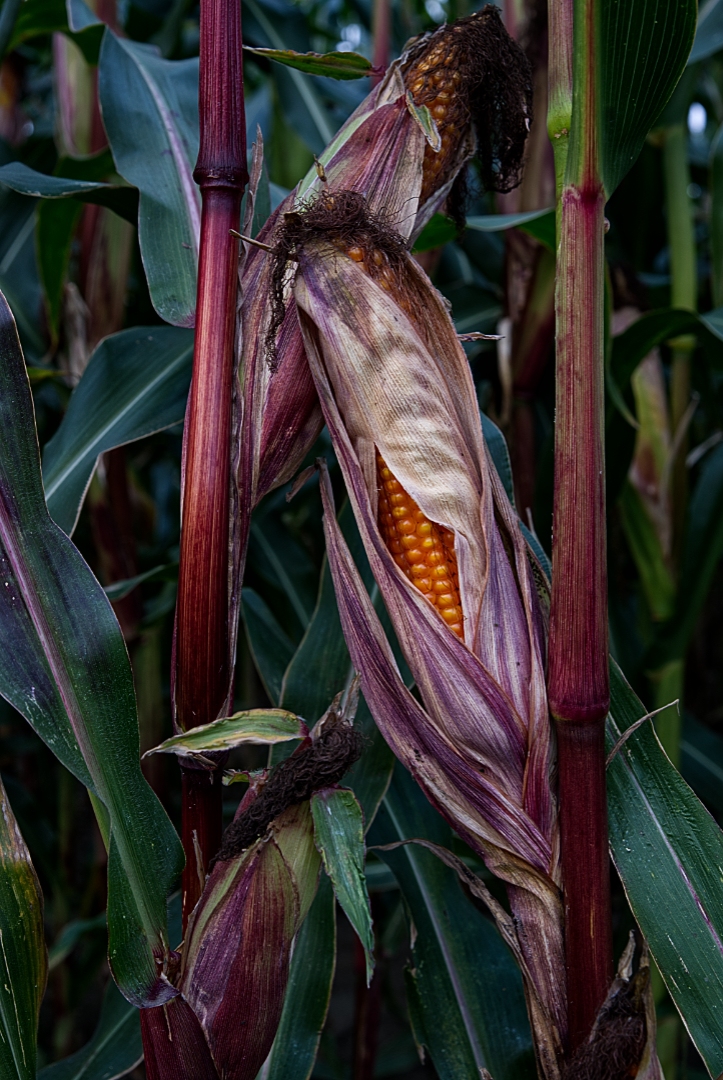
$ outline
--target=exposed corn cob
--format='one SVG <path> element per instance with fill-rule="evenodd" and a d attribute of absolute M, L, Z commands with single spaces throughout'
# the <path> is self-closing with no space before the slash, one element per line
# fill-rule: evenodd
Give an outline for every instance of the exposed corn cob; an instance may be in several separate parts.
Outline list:
<path fill-rule="evenodd" d="M 506 192 L 519 183 L 522 154 L 532 115 L 530 71 L 525 58 L 506 32 L 495 4 L 488 4 L 480 11 L 451 25 L 442 26 L 430 36 L 420 40 L 410 48 L 403 69 L 404 84 L 417 107 L 426 106 L 438 129 L 441 145 L 437 150 L 427 144 L 423 164 L 423 179 L 420 201 L 422 205 L 459 172 L 458 149 L 461 141 L 474 127 L 483 184 L 488 189 Z M 456 213 L 454 195 L 447 207 L 448 212 Z"/>
<path fill-rule="evenodd" d="M 450 29 L 435 46 L 411 66 L 405 75 L 405 82 L 417 107 L 425 104 L 436 124 L 441 138 L 441 148 L 437 151 L 427 144 L 423 165 L 423 179 L 420 200 L 422 204 L 448 179 L 447 175 L 456 164 L 456 152 L 461 133 L 471 123 L 470 111 L 461 87 L 463 77 L 458 67 L 460 39 L 454 28 Z"/>
<path fill-rule="evenodd" d="M 397 565 L 436 609 L 452 631 L 463 639 L 462 610 L 460 601 L 456 554 L 454 550 L 454 536 L 451 531 L 429 520 L 413 499 L 404 490 L 388 468 L 381 455 L 377 453 L 378 497 L 378 518 L 380 530 Z"/>

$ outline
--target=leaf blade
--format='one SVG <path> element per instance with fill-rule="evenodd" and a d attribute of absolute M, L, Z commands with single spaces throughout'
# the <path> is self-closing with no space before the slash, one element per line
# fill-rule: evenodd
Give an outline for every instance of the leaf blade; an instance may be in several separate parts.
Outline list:
<path fill-rule="evenodd" d="M 629 738 L 607 769 L 611 851 L 631 907 L 692 1039 L 713 1077 L 723 1072 L 723 900 L 720 885 L 723 874 L 723 834 L 664 753 L 651 725 L 646 724 Z M 611 664 L 611 710 L 616 719 L 608 718 L 607 747 L 611 748 L 621 731 L 646 712 L 615 663 Z"/>
<path fill-rule="evenodd" d="M 95 350 L 83 375 L 71 398 L 66 414 L 55 435 L 45 446 L 43 460 L 45 493 L 51 517 L 70 535 L 75 527 L 85 494 L 100 454 L 107 450 L 141 438 L 183 420 L 192 365 L 193 335 L 187 330 L 168 327 L 136 327 L 105 338 Z"/>
<path fill-rule="evenodd" d="M 314 839 L 337 898 L 363 946 L 366 960 L 367 985 L 370 981 L 374 967 L 374 940 L 369 899 L 364 872 L 365 852 L 363 814 L 353 792 L 348 789 L 325 789 L 312 794 L 311 809 L 314 825 Z"/>
<path fill-rule="evenodd" d="M 3 785 L 0 780 L 0 1074 L 8 1080 L 35 1080 L 36 1044 L 39 1012 L 47 978 L 47 951 L 45 945 L 43 925 L 43 898 L 28 850 L 18 827 Z"/>
<path fill-rule="evenodd" d="M 150 996 L 168 993 L 157 977 L 154 949 L 163 956 L 166 921 L 165 897 L 182 864 L 182 848 L 171 823 L 140 772 L 137 720 L 132 675 L 122 635 L 107 598 L 77 550 L 50 518 L 44 500 L 32 402 L 24 361 L 11 311 L 2 297 L 0 304 L 0 417 L 3 450 L 0 456 L 0 555 L 3 583 L 0 589 L 0 692 L 29 722 L 48 746 L 105 807 L 110 823 L 108 882 L 109 957 L 115 975 L 128 999 L 142 1004 Z"/>
<path fill-rule="evenodd" d="M 116 36 L 107 29 L 101 48 L 99 64 L 99 93 L 104 122 L 117 169 L 124 178 L 140 190 L 138 225 L 140 246 L 153 304 L 159 315 L 174 326 L 193 327 L 195 318 L 196 276 L 200 230 L 200 195 L 192 176 L 198 149 L 198 60 L 168 61 L 157 57 L 144 46 Z"/>

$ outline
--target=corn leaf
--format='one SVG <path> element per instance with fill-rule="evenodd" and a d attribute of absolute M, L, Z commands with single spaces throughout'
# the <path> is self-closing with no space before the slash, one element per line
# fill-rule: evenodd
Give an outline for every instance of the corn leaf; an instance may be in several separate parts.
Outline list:
<path fill-rule="evenodd" d="M 274 71 L 274 81 L 278 90 L 285 117 L 313 151 L 319 155 L 334 137 L 334 127 L 330 121 L 327 110 L 315 86 L 297 70 L 281 66 Z M 283 11 L 284 36 L 291 31 L 293 36 L 295 9 L 290 5 L 283 5 L 270 10 L 256 0 L 246 0 L 244 16 L 244 31 L 276 52 L 287 52 L 289 42 L 302 49 L 301 38 L 309 37 L 303 30 L 298 36 L 300 40 L 287 42 L 278 31 L 279 11 Z"/>
<path fill-rule="evenodd" d="M 510 214 L 502 214 L 475 216 L 468 217 L 466 223 L 467 227 L 475 231 L 488 232 L 496 232 L 517 227 L 529 233 L 552 250 L 555 251 L 555 209 L 545 208 L 544 209 Z"/>
<path fill-rule="evenodd" d="M 47 952 L 45 944 L 43 922 L 43 898 L 35 871 L 3 786 L 0 781 L 0 1074 L 4 1080 L 35 1080 L 36 1044 L 39 1012 L 47 977 Z"/>
<path fill-rule="evenodd" d="M 723 553 L 723 445 L 719 444 L 704 458 L 689 504 L 679 585 L 673 615 L 650 650 L 649 661 L 657 667 L 668 660 L 683 656 L 709 592 L 714 573 Z"/>
<path fill-rule="evenodd" d="M 364 871 L 365 854 L 363 817 L 361 808 L 352 791 L 345 789 L 324 789 L 314 793 L 310 802 L 314 825 L 314 838 L 338 901 L 357 934 L 365 952 L 367 983 L 370 982 L 374 967 L 374 940 L 369 899 Z"/>
<path fill-rule="evenodd" d="M 521 978 L 516 963 L 494 927 L 464 892 L 456 874 L 430 852 L 413 844 L 395 850 L 378 852 L 398 880 L 414 930 L 412 942 L 413 967 L 406 972 L 408 1002 L 416 1041 L 427 1050 L 441 1080 L 478 1076 L 484 1067 L 498 1080 L 531 1080 L 537 1076 Z M 449 849 L 452 844 L 451 830 L 435 812 L 405 770 L 398 764 L 390 787 L 370 834 L 370 844 L 381 845 L 421 836 Z"/>
<path fill-rule="evenodd" d="M 598 121 L 603 181 L 608 199 L 636 159 L 648 134 L 670 97 L 685 67 L 695 33 L 697 10 L 697 0 L 608 0 L 599 4 L 600 15 L 599 38 L 595 49 L 599 59 L 600 111 Z M 577 152 L 571 143 L 569 160 L 575 158 Z"/>
<path fill-rule="evenodd" d="M 258 1075 L 258 1080 L 308 1080 L 313 1069 L 329 1004 L 336 957 L 336 920 L 334 892 L 329 879 L 323 875 L 316 896 L 295 941 L 283 1011 L 273 1046 L 265 1063 Z"/>
<path fill-rule="evenodd" d="M 715 731 L 686 713 L 683 718 L 682 735 L 680 747 L 681 755 L 681 773 L 699 797 L 712 807 L 717 814 L 723 813 L 723 738 Z"/>
<path fill-rule="evenodd" d="M 32 403 L 24 362 L 11 312 L 2 298 L 0 304 L 0 428 L 2 432 L 0 463 L 0 693 L 24 716 L 59 759 L 92 793 L 101 811 L 102 827 L 109 826 L 108 898 L 109 958 L 116 979 L 128 999 L 140 1005 L 151 997 L 162 1001 L 169 990 L 158 980 L 154 952 L 163 956 L 166 931 L 165 897 L 182 864 L 182 850 L 171 823 L 140 772 L 138 732 L 132 674 L 122 635 L 104 592 L 74 546 L 49 517 L 43 495 Z"/>
<path fill-rule="evenodd" d="M 69 9 L 64 0 L 25 0 L 21 4 L 7 52 L 12 52 L 25 41 L 51 32 L 63 32 L 73 39 L 79 47 L 88 63 L 96 64 L 104 27 L 98 20 L 91 22 L 86 20 L 84 28 L 76 24 L 71 26 L 69 22 Z"/>
<path fill-rule="evenodd" d="M 104 37 L 99 59 L 99 93 L 104 123 L 118 172 L 140 191 L 138 227 L 142 258 L 154 307 L 161 317 L 175 326 L 191 327 L 195 324 L 196 274 L 200 228 L 200 195 L 192 175 L 198 150 L 198 59 L 171 61 L 160 59 L 144 45 L 117 37 L 108 30 Z"/>
<path fill-rule="evenodd" d="M 242 613 L 248 641 L 256 667 L 270 700 L 276 705 L 280 700 L 284 673 L 294 655 L 295 650 L 293 644 L 264 600 L 252 589 L 244 588 L 242 592 Z"/>
<path fill-rule="evenodd" d="M 246 744 L 272 744 L 305 738 L 308 733 L 307 725 L 295 714 L 279 709 L 260 709 L 242 712 L 188 730 L 179 735 L 171 737 L 147 753 L 174 753 L 180 756 L 187 756 L 199 753 L 229 749 Z"/>
<path fill-rule="evenodd" d="M 113 210 L 132 224 L 137 222 L 137 193 L 134 188 L 122 185 L 43 174 L 19 162 L 12 162 L 0 167 L 0 183 L 22 195 L 51 199 L 72 199 L 105 206 Z"/>
<path fill-rule="evenodd" d="M 284 676 L 280 704 L 312 720 L 322 715 L 336 694 L 344 688 L 352 674 L 351 662 L 342 631 L 329 566 L 324 560 L 316 606 L 309 627 Z M 394 761 L 392 753 L 380 733 L 362 696 L 359 700 L 355 725 L 364 737 L 365 747 L 362 756 L 347 774 L 343 782 L 353 790 L 362 807 L 366 828 L 370 827 L 389 783 Z M 349 504 L 341 510 L 339 520 L 368 587 L 372 588 L 372 579 Z"/>
<path fill-rule="evenodd" d="M 245 51 L 262 58 L 270 60 L 308 74 L 323 76 L 344 80 L 352 80 L 371 75 L 374 70 L 371 63 L 366 57 L 354 52 L 336 52 L 321 54 L 313 52 L 303 53 L 288 49 L 258 48 L 244 46 Z"/>
<path fill-rule="evenodd" d="M 144 437 L 183 420 L 192 367 L 193 337 L 190 331 L 166 327 L 136 327 L 108 337 L 99 344 L 70 400 L 66 413 L 55 435 L 46 445 L 43 456 L 43 477 L 48 508 L 55 521 L 70 535 L 75 527 L 85 495 L 100 454 L 110 449 Z"/>
<path fill-rule="evenodd" d="M 723 1069 L 723 834 L 664 753 L 650 723 L 633 733 L 616 755 L 608 769 L 609 824 L 612 855 L 632 909 L 690 1035 L 712 1076 L 719 1077 Z M 620 733 L 647 712 L 614 662 L 611 666 L 611 716 L 608 720 L 608 749 L 612 748 Z"/>
<path fill-rule="evenodd" d="M 696 33 L 689 59 L 690 64 L 706 58 L 719 51 L 723 46 L 723 2 L 719 0 L 704 0 L 700 6 Z"/>
<path fill-rule="evenodd" d="M 113 1080 L 126 1074 L 139 1064 L 143 1057 L 139 1010 L 130 1005 L 120 993 L 111 980 L 106 989 L 97 1026 L 89 1042 L 78 1051 L 66 1058 L 42 1069 L 38 1074 L 38 1080 Z"/>

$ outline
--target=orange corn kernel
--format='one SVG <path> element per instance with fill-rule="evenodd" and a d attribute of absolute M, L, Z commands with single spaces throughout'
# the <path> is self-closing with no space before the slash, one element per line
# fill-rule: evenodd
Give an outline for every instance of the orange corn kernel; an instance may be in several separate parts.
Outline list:
<path fill-rule="evenodd" d="M 459 592 L 457 562 L 454 550 L 454 534 L 449 530 L 429 520 L 411 497 L 406 493 L 387 467 L 381 455 L 377 454 L 378 502 L 378 518 L 380 530 L 389 550 L 400 569 L 437 610 L 450 629 L 463 639 L 462 611 Z"/>
<path fill-rule="evenodd" d="M 459 70 L 463 41 L 451 28 L 430 52 L 424 53 L 411 66 L 405 74 L 405 82 L 417 106 L 426 105 L 435 121 L 441 138 L 441 148 L 437 152 L 427 145 L 423 165 L 423 180 L 420 200 L 422 204 L 440 187 L 447 181 L 459 141 L 459 133 L 469 125 L 469 107 L 462 94 L 460 85 L 462 78 Z"/>

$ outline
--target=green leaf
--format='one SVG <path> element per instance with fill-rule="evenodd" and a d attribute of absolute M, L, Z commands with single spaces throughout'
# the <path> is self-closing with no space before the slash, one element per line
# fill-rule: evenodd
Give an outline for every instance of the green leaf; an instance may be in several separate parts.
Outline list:
<path fill-rule="evenodd" d="M 599 130 L 602 177 L 608 199 L 636 160 L 647 136 L 673 92 L 685 67 L 695 33 L 697 10 L 697 0 L 636 0 L 608 0 L 600 5 L 600 30 L 596 53 L 599 58 Z M 572 145 L 569 160 L 574 156 Z"/>
<path fill-rule="evenodd" d="M 713 301 L 717 306 L 723 303 L 723 124 L 716 133 L 711 145 L 709 161 L 710 221 L 711 284 Z M 723 23 L 723 3 L 721 5 L 722 25 Z"/>
<path fill-rule="evenodd" d="M 695 37 L 688 62 L 692 64 L 716 53 L 723 47 L 723 2 L 719 0 L 704 0 L 700 6 Z"/>
<path fill-rule="evenodd" d="M 279 704 L 311 720 L 321 716 L 337 693 L 344 689 L 353 672 L 339 618 L 331 573 L 326 558 L 323 565 L 316 607 L 304 637 L 285 673 Z M 394 761 L 392 753 L 378 730 L 364 699 L 360 696 L 355 725 L 365 739 L 364 753 L 345 776 L 344 783 L 353 789 L 362 807 L 367 828 L 371 825 L 389 783 Z M 339 514 L 339 522 L 368 588 L 372 588 L 372 578 L 351 508 L 347 503 Z M 263 647 L 261 642 L 254 651 Z"/>
<path fill-rule="evenodd" d="M 69 26 L 68 14 L 75 4 L 66 5 L 65 0 L 23 0 L 13 31 L 8 50 L 13 51 L 26 40 L 53 32 L 62 32 L 67 34 L 80 48 L 87 62 L 91 64 L 96 64 L 104 27 L 96 17 L 85 21 L 85 29 L 76 24 Z M 89 13 L 88 5 L 82 4 Z"/>
<path fill-rule="evenodd" d="M 0 554 L 0 693 L 23 715 L 61 761 L 93 793 L 109 842 L 108 881 L 109 958 L 115 978 L 130 1001 L 140 1005 L 152 994 L 160 1004 L 168 990 L 158 979 L 153 949 L 163 956 L 166 931 L 165 898 L 184 861 L 180 843 L 168 818 L 140 772 L 138 731 L 132 674 L 121 631 L 104 592 L 75 547 L 49 517 L 44 500 L 32 402 L 25 366 L 11 313 L 3 299 L 0 303 Z"/>
<path fill-rule="evenodd" d="M 415 242 L 412 249 L 415 254 L 434 249 L 454 240 L 458 234 L 458 230 L 452 219 L 441 213 L 435 213 L 424 228 Z"/>
<path fill-rule="evenodd" d="M 723 738 L 715 731 L 701 723 L 689 714 L 685 713 L 683 719 L 681 745 L 681 771 L 683 776 L 700 798 L 705 800 L 719 814 L 723 812 Z"/>
<path fill-rule="evenodd" d="M 200 194 L 192 176 L 198 150 L 198 60 L 168 61 L 156 56 L 147 46 L 117 37 L 108 30 L 104 37 L 99 60 L 99 93 L 104 123 L 118 172 L 140 191 L 138 226 L 141 252 L 154 308 L 162 318 L 176 326 L 190 327 L 195 324 L 196 278 L 200 224 Z"/>
<path fill-rule="evenodd" d="M 43 459 L 43 476 L 49 511 L 56 522 L 70 535 L 75 527 L 85 494 L 100 454 L 107 450 L 147 436 L 183 420 L 192 366 L 193 334 L 186 330 L 167 327 L 136 327 L 105 338 L 95 350 L 81 379 L 71 397 L 65 416 L 53 438 L 45 445 Z"/>
<path fill-rule="evenodd" d="M 41 325 L 42 307 L 42 290 L 38 274 L 34 239 L 36 202 L 6 189 L 0 189 L 0 288 L 13 311 L 27 357 L 39 360 L 46 354 L 47 346 Z"/>
<path fill-rule="evenodd" d="M 410 113 L 420 126 L 430 147 L 436 152 L 440 152 L 442 144 L 440 133 L 428 107 L 425 105 L 417 106 L 410 92 L 407 91 L 406 99 L 407 107 Z"/>
<path fill-rule="evenodd" d="M 265 1064 L 258 1076 L 258 1080 L 309 1080 L 313 1069 L 330 1000 L 336 960 L 336 921 L 334 892 L 329 878 L 323 874 L 314 901 L 295 941 L 283 1011 L 273 1046 Z"/>
<path fill-rule="evenodd" d="M 52 971 L 57 967 L 71 954 L 78 942 L 88 934 L 101 930 L 106 933 L 107 923 L 105 912 L 101 912 L 98 916 L 88 919 L 75 919 L 65 925 L 59 933 L 48 954 L 48 970 Z"/>
<path fill-rule="evenodd" d="M 76 199 L 70 200 L 49 200 L 42 202 L 38 208 L 36 234 L 39 271 L 47 302 L 48 319 L 53 337 L 57 339 L 64 289 L 67 278 L 72 242 L 82 211 L 82 206 Z"/>
<path fill-rule="evenodd" d="M 622 523 L 640 578 L 641 585 L 654 620 L 662 620 L 670 616 L 675 600 L 676 588 L 672 573 L 665 559 L 658 533 L 635 488 L 626 479 L 619 501 Z"/>
<path fill-rule="evenodd" d="M 634 914 L 691 1037 L 712 1076 L 718 1077 L 723 1071 L 723 894 L 723 834 L 662 750 L 651 724 L 645 724 L 629 738 L 608 767 L 608 797 L 610 840 L 613 858 Z M 611 715 L 608 719 L 608 750 L 612 747 L 619 734 L 647 712 L 614 662 L 611 666 Z"/>
<path fill-rule="evenodd" d="M 30 856 L 17 824 L 3 785 L 0 780 L 0 1074 L 4 1080 L 35 1080 L 38 1016 L 47 978 L 47 952 L 44 938 L 42 893 Z"/>
<path fill-rule="evenodd" d="M 334 788 L 315 792 L 311 799 L 311 809 L 314 825 L 314 839 L 333 887 L 337 899 L 358 936 L 365 952 L 367 984 L 370 982 L 374 967 L 374 940 L 369 899 L 364 871 L 365 856 L 363 815 L 360 805 L 351 790 Z"/>
<path fill-rule="evenodd" d="M 327 110 L 313 84 L 294 68 L 276 68 L 274 81 L 278 88 L 285 114 L 294 127 L 299 129 L 312 150 L 320 154 L 334 137 L 334 127 L 330 120 Z M 286 43 L 276 28 L 277 20 L 269 18 L 257 0 L 245 0 L 244 6 L 273 50 L 287 52 Z M 247 27 L 250 20 L 245 16 Z"/>
<path fill-rule="evenodd" d="M 684 656 L 710 587 L 717 565 L 723 553 L 723 444 L 719 444 L 704 459 L 689 503 L 679 586 L 673 615 L 653 647 L 650 658 L 656 668 L 666 661 Z"/>
<path fill-rule="evenodd" d="M 245 587 L 242 591 L 242 613 L 249 645 L 257 669 L 271 702 L 277 705 L 280 700 L 284 674 L 294 654 L 294 646 L 263 599 L 252 589 Z"/>
<path fill-rule="evenodd" d="M 413 968 L 407 972 L 408 999 L 416 1041 L 427 1049 L 441 1080 L 452 1080 L 480 1076 L 480 1068 L 487 1068 L 497 1080 L 532 1080 L 536 1075 L 531 1038 L 521 978 L 516 963 L 495 928 L 464 891 L 455 873 L 428 851 L 412 844 L 396 850 L 376 852 L 392 869 L 402 891 L 413 927 Z M 369 836 L 371 845 L 388 844 L 418 836 L 451 849 L 452 831 L 431 807 L 407 772 L 397 763 L 391 785 Z"/>
<path fill-rule="evenodd" d="M 139 585 L 146 582 L 161 581 L 169 581 L 178 582 L 178 562 L 156 566 L 132 578 L 120 580 L 104 587 L 105 592 L 112 603 L 123 599 L 128 595 Z"/>
<path fill-rule="evenodd" d="M 484 412 L 480 411 L 480 417 L 484 439 L 497 472 L 503 485 L 511 505 L 515 507 L 514 486 L 511 462 L 506 441 L 502 432 L 497 426 Z"/>
<path fill-rule="evenodd" d="M 113 210 L 132 224 L 136 224 L 138 208 L 138 196 L 134 188 L 121 185 L 72 179 L 40 173 L 19 162 L 12 162 L 0 168 L 0 183 L 22 195 L 51 199 L 65 199 L 69 198 L 105 206 Z"/>
<path fill-rule="evenodd" d="M 342 80 L 354 80 L 373 74 L 374 70 L 370 61 L 365 57 L 355 52 L 334 52 L 322 54 L 313 52 L 303 53 L 288 49 L 255 48 L 248 46 L 244 46 L 245 51 L 255 55 L 284 65 L 309 74 L 329 77 Z"/>
<path fill-rule="evenodd" d="M 139 1064 L 143 1056 L 139 1011 L 125 1000 L 111 980 L 106 988 L 98 1024 L 90 1041 L 80 1050 L 67 1058 L 43 1068 L 37 1075 L 37 1080 L 113 1080 L 126 1074 Z"/>
<path fill-rule="evenodd" d="M 555 251 L 555 209 L 545 208 L 544 209 L 510 214 L 500 214 L 467 217 L 467 227 L 476 231 L 489 232 L 495 232 L 518 227 L 532 235 L 551 250 Z"/>
<path fill-rule="evenodd" d="M 305 738 L 308 733 L 307 725 L 297 715 L 280 709 L 256 709 L 237 713 L 227 718 L 221 718 L 206 725 L 201 725 L 166 740 L 146 753 L 144 757 L 154 753 L 173 753 L 183 756 L 212 751 L 227 750 L 247 743 L 256 744 L 272 744 Z"/>

